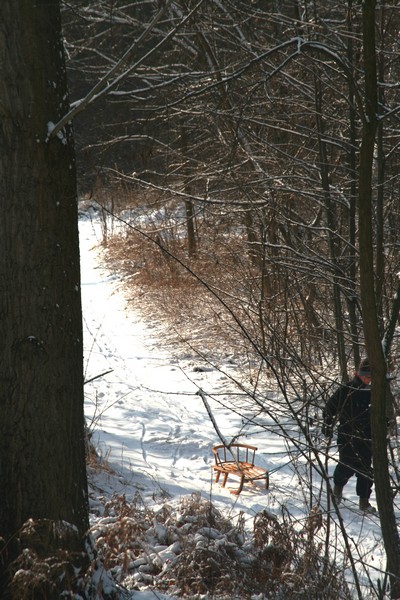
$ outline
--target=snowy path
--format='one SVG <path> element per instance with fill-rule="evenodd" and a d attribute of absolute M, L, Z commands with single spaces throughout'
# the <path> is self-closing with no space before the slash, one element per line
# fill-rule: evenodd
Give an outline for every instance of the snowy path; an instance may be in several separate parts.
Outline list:
<path fill-rule="evenodd" d="M 218 439 L 202 401 L 197 392 L 199 388 L 210 393 L 221 393 L 229 385 L 227 380 L 219 371 L 209 369 L 197 372 L 188 364 L 183 372 L 176 358 L 163 350 L 152 337 L 152 331 L 132 312 L 127 310 L 123 295 L 118 292 L 118 277 L 106 273 L 98 264 L 98 252 L 93 246 L 96 239 L 100 241 L 101 228 L 87 219 L 80 222 L 85 359 L 85 379 L 89 380 L 107 371 L 112 372 L 85 385 L 85 411 L 88 423 L 94 431 L 95 442 L 106 456 L 110 451 L 109 464 L 123 473 L 125 479 L 146 497 L 179 496 L 197 491 L 207 496 L 212 492 L 214 501 L 221 499 L 224 503 L 235 504 L 238 509 L 244 501 L 247 509 L 255 512 L 265 507 L 267 496 L 262 490 L 262 484 L 255 486 L 256 490 L 243 493 L 239 500 L 212 483 L 210 467 L 212 463 L 211 447 Z M 239 418 L 232 417 L 227 411 L 220 409 L 216 413 L 224 435 L 229 436 L 237 431 Z"/>

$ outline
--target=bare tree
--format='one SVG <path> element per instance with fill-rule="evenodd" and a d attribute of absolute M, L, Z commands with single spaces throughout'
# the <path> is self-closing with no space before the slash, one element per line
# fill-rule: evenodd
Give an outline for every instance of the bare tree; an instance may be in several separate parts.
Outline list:
<path fill-rule="evenodd" d="M 389 574 L 391 598 L 398 598 L 400 594 L 400 540 L 393 508 L 393 497 L 389 472 L 389 464 L 387 442 L 387 415 L 386 404 L 388 384 L 386 378 L 387 371 L 386 358 L 382 341 L 382 329 L 380 325 L 380 312 L 379 308 L 382 271 L 375 277 L 377 265 L 382 265 L 382 256 L 374 263 L 373 249 L 370 242 L 373 236 L 373 196 L 374 154 L 377 137 L 379 111 L 376 45 L 375 37 L 376 19 L 376 0 L 370 0 L 364 3 L 363 16 L 363 47 L 365 78 L 365 110 L 359 168 L 359 241 L 363 254 L 363 259 L 360 269 L 360 297 L 363 311 L 366 346 L 373 373 L 372 391 L 373 395 L 372 408 L 372 426 L 373 458 L 376 492 L 387 559 L 387 569 Z M 379 228 L 378 236 L 382 233 Z"/>

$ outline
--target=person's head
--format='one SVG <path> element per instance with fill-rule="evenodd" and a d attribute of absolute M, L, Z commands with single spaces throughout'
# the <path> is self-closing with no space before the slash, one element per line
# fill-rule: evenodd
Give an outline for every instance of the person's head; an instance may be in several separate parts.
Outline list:
<path fill-rule="evenodd" d="M 357 377 L 365 384 L 370 384 L 371 382 L 371 372 L 368 358 L 364 358 L 360 363 L 360 364 L 356 372 Z"/>

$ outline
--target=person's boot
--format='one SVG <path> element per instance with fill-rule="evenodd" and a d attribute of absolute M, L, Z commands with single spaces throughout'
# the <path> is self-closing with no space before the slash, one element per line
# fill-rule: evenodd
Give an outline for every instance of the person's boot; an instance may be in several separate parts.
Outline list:
<path fill-rule="evenodd" d="M 369 503 L 369 499 L 367 498 L 360 498 L 359 501 L 359 508 L 365 513 L 373 514 L 377 512 L 377 509 Z"/>
<path fill-rule="evenodd" d="M 335 497 L 337 504 L 339 504 L 342 502 L 343 496 L 343 487 L 335 484 L 334 486 L 333 493 Z"/>

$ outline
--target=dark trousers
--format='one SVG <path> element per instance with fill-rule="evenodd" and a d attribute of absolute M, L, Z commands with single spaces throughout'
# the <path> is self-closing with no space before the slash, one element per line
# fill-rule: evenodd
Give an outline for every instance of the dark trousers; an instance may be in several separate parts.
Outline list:
<path fill-rule="evenodd" d="M 371 493 L 373 482 L 372 455 L 371 444 L 364 441 L 354 439 L 344 444 L 338 444 L 339 450 L 339 462 L 335 469 L 333 478 L 334 484 L 341 487 L 345 486 L 348 481 L 354 474 L 357 477 L 356 490 L 357 495 L 361 498 L 369 498 Z"/>

